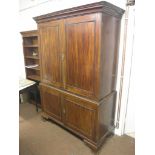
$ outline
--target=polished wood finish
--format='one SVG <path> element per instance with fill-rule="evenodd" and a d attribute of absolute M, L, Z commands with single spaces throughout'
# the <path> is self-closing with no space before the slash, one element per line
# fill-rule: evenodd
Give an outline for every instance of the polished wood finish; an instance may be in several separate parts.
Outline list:
<path fill-rule="evenodd" d="M 95 69 L 96 68 L 98 63 L 97 61 L 97 57 L 95 53 L 97 47 L 94 45 L 96 45 L 95 41 L 97 40 L 98 42 L 98 37 L 97 33 L 98 29 L 95 27 L 96 23 L 96 15 L 94 14 L 92 15 L 88 15 L 77 17 L 70 18 L 65 20 L 66 48 L 66 54 L 65 52 L 66 58 L 66 88 L 67 90 L 72 92 L 77 93 L 80 95 L 90 96 L 95 96 L 95 86 L 97 86 L 97 84 L 95 80 L 95 77 L 97 73 Z"/>
<path fill-rule="evenodd" d="M 93 105 L 87 101 L 85 101 L 81 99 L 74 97 L 73 97 L 69 95 L 64 95 L 63 98 L 64 109 L 65 117 L 65 122 L 67 126 L 86 136 L 91 139 L 94 139 L 95 127 L 95 118 L 96 110 L 94 106 L 93 108 Z"/>
<path fill-rule="evenodd" d="M 25 31 L 21 32 L 22 37 L 23 41 L 23 51 L 24 55 L 25 65 L 26 66 L 37 64 L 39 65 L 36 67 L 29 68 L 25 67 L 26 77 L 29 79 L 37 81 L 40 81 L 40 60 L 38 46 L 38 32 L 37 30 L 33 30 L 31 31 Z M 38 55 L 33 55 L 33 53 L 35 53 Z"/>
<path fill-rule="evenodd" d="M 83 138 L 86 143 L 94 149 L 98 149 L 107 135 L 114 130 L 114 116 L 116 97 L 116 84 L 118 57 L 118 49 L 121 17 L 124 11 L 121 9 L 107 2 L 99 2 L 91 4 L 64 10 L 37 17 L 34 18 L 38 24 L 39 36 L 39 44 L 41 63 L 41 82 L 40 86 L 41 92 L 41 98 L 43 106 L 43 116 L 51 119 L 72 132 Z"/>
<path fill-rule="evenodd" d="M 49 115 L 53 117 L 58 120 L 61 120 L 61 104 L 60 100 L 61 102 L 60 94 L 59 92 L 51 89 L 47 87 L 41 87 L 42 101 L 42 107 L 44 111 L 45 112 Z"/>
<path fill-rule="evenodd" d="M 40 46 L 41 54 L 41 60 L 42 72 L 41 76 L 42 82 L 50 84 L 56 86 L 60 87 L 62 85 L 61 70 L 61 50 L 61 39 L 60 39 L 62 34 L 61 33 L 61 22 L 51 22 L 53 23 L 46 24 L 41 26 L 39 33 L 40 33 L 40 37 L 41 47 Z"/>

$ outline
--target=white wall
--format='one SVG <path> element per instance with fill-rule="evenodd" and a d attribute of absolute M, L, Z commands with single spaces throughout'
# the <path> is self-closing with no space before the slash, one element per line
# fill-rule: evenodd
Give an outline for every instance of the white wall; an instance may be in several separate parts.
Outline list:
<path fill-rule="evenodd" d="M 99 1 L 101 0 L 66 0 L 20 0 L 19 21 L 19 31 L 25 31 L 30 30 L 37 29 L 37 26 L 35 22 L 32 17 L 60 10 L 72 7 L 95 2 Z M 129 110 L 127 114 L 127 116 L 125 120 L 128 95 L 129 79 L 131 63 L 131 47 L 127 52 L 127 57 L 126 64 L 125 68 L 126 68 L 125 72 L 124 83 L 122 100 L 122 104 L 120 122 L 120 127 L 115 130 L 116 134 L 120 135 L 124 133 L 124 126 L 126 120 L 126 123 L 126 132 L 128 128 L 129 127 L 134 125 L 133 121 L 131 120 L 132 114 L 131 112 L 134 107 L 131 103 L 132 103 L 132 101 L 128 104 L 128 108 Z M 121 34 L 120 49 L 119 66 L 118 75 L 117 90 L 119 91 L 120 72 L 121 65 L 122 61 L 121 54 L 122 56 L 123 46 L 124 19 L 125 21 L 124 16 L 122 20 Z M 20 63 L 20 77 L 25 77 L 24 66 L 24 62 L 22 48 L 21 46 L 20 52 L 21 54 L 19 55 Z M 125 9 L 126 0 L 107 0 L 107 1 L 124 9 Z M 131 38 L 132 36 L 130 34 L 128 42 L 128 47 L 130 47 L 131 43 Z M 132 23 L 131 22 L 130 27 L 132 27 Z M 129 31 L 131 31 L 129 27 Z"/>
<path fill-rule="evenodd" d="M 135 127 L 134 121 L 135 117 L 135 104 L 136 104 L 133 99 L 134 95 L 135 84 L 134 77 L 134 70 L 135 66 L 134 61 L 135 63 L 134 55 L 135 49 L 134 51 L 134 46 L 135 24 L 135 7 L 133 6 L 129 8 L 128 25 L 128 36 L 127 43 L 126 52 L 131 54 L 126 56 L 131 59 L 126 59 L 129 61 L 128 64 L 133 66 L 130 67 L 129 65 L 128 68 L 129 73 L 128 71 L 129 78 L 128 81 L 129 87 L 128 91 L 129 90 L 127 98 L 127 107 L 125 120 L 125 124 L 124 129 L 125 133 L 134 137 Z M 131 77 L 130 75 L 131 73 Z M 133 62 L 130 62 L 131 61 Z"/>
<path fill-rule="evenodd" d="M 35 29 L 37 28 L 37 26 L 35 22 L 32 18 L 33 17 L 44 14 L 60 10 L 72 7 L 77 6 L 84 4 L 87 4 L 100 1 L 100 0 L 66 0 L 68 1 L 64 0 L 30 0 L 24 1 L 26 0 L 20 0 L 20 27 L 19 25 L 20 31 Z M 125 8 L 125 0 L 107 0 L 110 2 L 120 7 Z"/>

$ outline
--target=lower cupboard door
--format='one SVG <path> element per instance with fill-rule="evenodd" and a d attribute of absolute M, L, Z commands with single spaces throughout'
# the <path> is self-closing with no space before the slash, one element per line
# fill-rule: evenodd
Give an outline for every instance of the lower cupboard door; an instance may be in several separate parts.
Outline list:
<path fill-rule="evenodd" d="M 41 85 L 41 93 L 42 103 L 43 111 L 49 115 L 50 116 L 60 121 L 61 119 L 61 99 L 60 94 L 59 92 L 48 87 L 44 86 Z"/>
<path fill-rule="evenodd" d="M 87 102 L 80 99 L 79 99 L 72 97 L 63 97 L 63 100 L 65 112 L 65 124 L 69 127 L 83 135 L 91 139 L 94 139 L 95 133 L 95 118 L 96 110 L 92 107 L 90 105 L 89 107 Z"/>

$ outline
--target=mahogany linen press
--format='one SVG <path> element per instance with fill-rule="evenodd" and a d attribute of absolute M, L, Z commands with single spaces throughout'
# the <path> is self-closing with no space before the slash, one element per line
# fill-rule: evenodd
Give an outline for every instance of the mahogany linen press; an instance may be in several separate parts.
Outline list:
<path fill-rule="evenodd" d="M 40 86 L 41 96 L 41 100 L 43 112 L 42 116 L 46 118 L 51 119 L 65 128 L 82 138 L 88 145 L 94 149 L 98 149 L 107 135 L 114 130 L 114 120 L 116 96 L 116 84 L 118 60 L 118 53 L 121 18 L 124 12 L 122 9 L 104 1 L 99 2 L 63 10 L 39 16 L 34 18 L 38 25 L 39 48 L 40 56 L 41 80 Z"/>

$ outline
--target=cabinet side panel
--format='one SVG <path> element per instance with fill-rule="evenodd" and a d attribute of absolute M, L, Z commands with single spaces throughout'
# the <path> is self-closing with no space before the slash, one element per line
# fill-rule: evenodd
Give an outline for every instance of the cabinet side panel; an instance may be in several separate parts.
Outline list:
<path fill-rule="evenodd" d="M 104 15 L 103 13 L 102 22 L 102 26 L 101 51 L 101 58 L 100 77 L 100 94 L 101 98 L 102 98 L 109 94 L 114 90 L 116 89 L 117 68 L 118 64 L 118 52 L 120 33 L 120 19 L 108 15 Z"/>
<path fill-rule="evenodd" d="M 99 107 L 99 114 L 98 112 L 99 118 L 99 125 L 98 138 L 101 140 L 107 132 L 112 132 L 114 128 L 114 119 L 115 109 L 116 95 L 116 91 L 113 91 L 110 95 L 105 98 L 104 98 Z"/>

